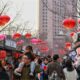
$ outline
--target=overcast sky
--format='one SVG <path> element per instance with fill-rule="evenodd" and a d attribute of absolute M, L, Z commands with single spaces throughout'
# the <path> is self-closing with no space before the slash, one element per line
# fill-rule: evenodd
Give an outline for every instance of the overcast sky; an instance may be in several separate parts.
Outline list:
<path fill-rule="evenodd" d="M 12 19 L 15 15 L 16 13 L 16 12 L 20 10 L 21 8 L 20 14 L 21 14 L 20 18 L 21 17 L 20 21 L 29 21 L 32 25 L 33 26 L 37 23 L 35 22 L 36 20 L 36 0 L 1 0 L 4 1 L 5 4 L 7 1 L 11 4 L 8 5 L 10 5 L 10 9 L 8 13 L 8 15 L 10 15 Z"/>

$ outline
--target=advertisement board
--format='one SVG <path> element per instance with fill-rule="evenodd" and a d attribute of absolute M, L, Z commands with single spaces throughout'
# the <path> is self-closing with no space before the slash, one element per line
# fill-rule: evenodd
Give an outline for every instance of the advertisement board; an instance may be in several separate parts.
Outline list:
<path fill-rule="evenodd" d="M 5 42 L 5 46 L 13 48 L 16 48 L 16 42 L 12 40 L 8 39 L 6 39 Z"/>

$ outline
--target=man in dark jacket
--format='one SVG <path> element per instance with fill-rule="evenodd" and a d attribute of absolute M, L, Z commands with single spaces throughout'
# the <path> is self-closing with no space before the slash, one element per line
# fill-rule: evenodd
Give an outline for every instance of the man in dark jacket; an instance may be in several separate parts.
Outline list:
<path fill-rule="evenodd" d="M 53 57 L 53 60 L 48 66 L 47 72 L 48 76 L 49 79 L 47 80 L 55 80 L 55 79 L 53 79 L 55 75 L 55 77 L 56 79 L 56 74 L 58 78 L 56 80 L 61 80 L 65 80 L 65 76 L 64 75 L 63 70 L 59 62 L 58 61 L 59 57 L 56 53 Z"/>
<path fill-rule="evenodd" d="M 34 80 L 34 77 L 32 76 L 30 76 L 30 64 L 32 60 L 32 56 L 33 57 L 30 52 L 24 55 L 24 62 L 25 62 L 24 66 L 22 70 L 22 73 L 21 80 Z"/>

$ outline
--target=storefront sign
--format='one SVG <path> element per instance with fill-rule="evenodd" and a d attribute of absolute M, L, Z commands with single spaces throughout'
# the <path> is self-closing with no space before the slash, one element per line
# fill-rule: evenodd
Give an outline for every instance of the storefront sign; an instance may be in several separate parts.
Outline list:
<path fill-rule="evenodd" d="M 16 48 L 16 42 L 12 40 L 8 39 L 6 39 L 5 42 L 5 46 L 12 47 L 12 48 Z"/>

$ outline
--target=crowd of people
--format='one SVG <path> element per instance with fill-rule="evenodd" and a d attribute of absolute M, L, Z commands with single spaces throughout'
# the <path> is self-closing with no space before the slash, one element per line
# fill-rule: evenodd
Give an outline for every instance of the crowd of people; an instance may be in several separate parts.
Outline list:
<path fill-rule="evenodd" d="M 33 52 L 33 50 L 32 46 L 27 46 L 25 50 L 25 51 L 22 56 L 18 57 L 17 59 L 13 59 L 13 62 L 12 60 L 11 65 L 8 61 L 4 60 L 1 60 L 0 63 L 0 80 L 80 80 L 80 57 L 79 57 L 80 55 L 78 54 L 76 59 L 74 62 L 68 55 L 63 58 L 62 59 L 60 62 L 60 58 L 58 54 L 54 54 L 52 58 L 50 55 L 46 56 L 42 57 L 44 56 L 35 55 Z"/>

